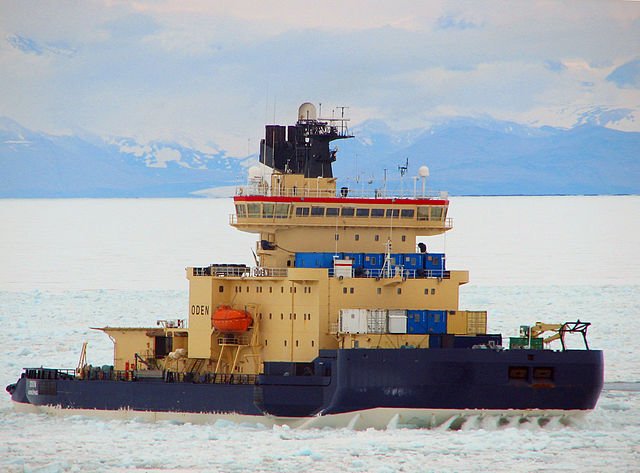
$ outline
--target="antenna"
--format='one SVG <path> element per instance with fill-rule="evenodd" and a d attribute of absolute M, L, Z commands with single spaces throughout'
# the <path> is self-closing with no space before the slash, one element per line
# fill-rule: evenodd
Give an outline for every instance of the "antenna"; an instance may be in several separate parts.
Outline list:
<path fill-rule="evenodd" d="M 404 166 L 400 165 L 399 164 L 398 169 L 400 173 L 401 195 L 402 196 L 404 196 L 403 185 L 403 179 L 408 169 L 408 158 L 406 158 L 405 164 Z"/>

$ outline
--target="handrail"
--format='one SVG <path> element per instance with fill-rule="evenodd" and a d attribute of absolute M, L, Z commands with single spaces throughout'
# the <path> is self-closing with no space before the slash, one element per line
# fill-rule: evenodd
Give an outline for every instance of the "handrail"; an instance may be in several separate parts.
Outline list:
<path fill-rule="evenodd" d="M 85 375 L 81 376 L 75 375 L 75 369 L 41 368 L 25 368 L 24 370 L 26 379 L 43 380 L 73 380 L 85 382 L 115 381 L 124 382 L 134 382 L 139 381 L 134 370 L 103 370 L 96 366 L 92 371 L 87 370 Z M 182 373 L 166 371 L 157 380 L 169 383 L 233 384 L 256 384 L 258 374 L 245 374 L 213 373 L 209 372 L 198 375 L 191 373 Z"/>
<path fill-rule="evenodd" d="M 429 278 L 450 279 L 450 271 L 442 269 L 420 269 L 416 270 L 412 269 L 407 269 L 399 265 L 397 265 L 389 269 L 385 268 L 379 269 L 352 269 L 352 278 L 373 278 L 380 279 L 389 278 L 416 279 Z M 335 277 L 334 268 L 329 268 L 328 271 L 330 277 Z"/>
<path fill-rule="evenodd" d="M 394 198 L 423 200 L 426 199 L 448 199 L 448 191 L 443 191 L 434 190 L 423 192 L 414 192 L 407 190 L 386 190 L 382 189 L 368 190 L 361 189 L 361 190 L 344 187 L 339 189 L 303 188 L 294 187 L 288 188 L 272 188 L 264 183 L 259 183 L 248 186 L 237 186 L 235 193 L 236 196 L 254 196 L 277 197 L 301 197 L 336 198 L 361 198 L 384 199 Z"/>
<path fill-rule="evenodd" d="M 453 217 L 448 217 L 443 220 L 419 218 L 404 218 L 394 217 L 393 219 L 385 217 L 376 218 L 370 217 L 365 218 L 354 216 L 299 216 L 295 215 L 281 216 L 273 216 L 258 215 L 254 216 L 250 216 L 240 217 L 244 220 L 253 220 L 262 224 L 266 222 L 276 223 L 284 225 L 291 225 L 290 219 L 297 219 L 296 224 L 306 221 L 316 223 L 324 221 L 328 223 L 335 224 L 336 219 L 344 219 L 356 223 L 366 222 L 369 226 L 372 222 L 381 223 L 392 221 L 394 226 L 404 223 L 422 222 L 420 225 L 427 223 L 436 224 L 443 224 L 442 227 L 449 230 L 453 228 Z M 238 215 L 234 213 L 229 215 L 229 224 L 234 225 L 238 224 Z"/>
<path fill-rule="evenodd" d="M 288 273 L 288 268 L 251 267 L 244 265 L 220 265 L 215 264 L 205 267 L 196 267 L 192 268 L 194 276 L 236 277 L 240 277 L 244 278 L 251 277 L 287 277 Z"/>

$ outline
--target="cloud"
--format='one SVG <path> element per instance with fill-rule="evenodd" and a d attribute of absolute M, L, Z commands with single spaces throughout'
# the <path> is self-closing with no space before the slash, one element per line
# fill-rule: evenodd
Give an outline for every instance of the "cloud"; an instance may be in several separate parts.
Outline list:
<path fill-rule="evenodd" d="M 625 88 L 633 88 L 640 89 L 640 58 L 626 63 L 618 67 L 610 74 L 606 78 L 606 80 L 615 83 L 618 87 Z"/>
<path fill-rule="evenodd" d="M 254 149 L 265 121 L 291 121 L 300 102 L 323 102 L 323 112 L 330 114 L 331 106 L 348 105 L 353 122 L 380 117 L 395 127 L 416 127 L 437 114 L 492 115 L 504 120 L 571 126 L 587 108 L 638 109 L 637 74 L 613 65 L 633 64 L 640 33 L 640 4 L 596 2 L 588 9 L 577 9 L 572 3 L 534 1 L 516 4 L 490 1 L 461 3 L 444 0 L 420 3 L 409 0 L 373 3 L 326 1 L 306 5 L 280 0 L 273 2 L 222 1 L 97 1 L 72 4 L 33 3 L 23 0 L 0 16 L 0 73 L 0 114 L 14 118 L 29 128 L 52 132 L 82 128 L 99 135 L 133 136 L 144 141 L 177 139 L 217 145 L 241 154 Z M 626 126 L 640 129 L 640 124 L 626 120 Z"/>
<path fill-rule="evenodd" d="M 437 28 L 445 30 L 448 29 L 462 30 L 473 29 L 481 27 L 481 25 L 469 20 L 467 20 L 456 15 L 445 15 L 438 18 L 436 24 Z"/>
<path fill-rule="evenodd" d="M 40 56 L 47 54 L 53 54 L 70 57 L 75 54 L 76 51 L 68 47 L 58 46 L 51 44 L 41 44 L 33 39 L 16 34 L 7 35 L 7 42 L 14 48 L 24 53 Z"/>
<path fill-rule="evenodd" d="M 30 54 L 42 55 L 44 52 L 44 48 L 35 41 L 29 38 L 24 37 L 16 34 L 6 36 L 7 42 L 13 47 L 25 53 Z"/>
<path fill-rule="evenodd" d="M 544 63 L 545 67 L 549 70 L 553 72 L 561 72 L 567 69 L 567 68 L 561 61 L 547 60 Z"/>

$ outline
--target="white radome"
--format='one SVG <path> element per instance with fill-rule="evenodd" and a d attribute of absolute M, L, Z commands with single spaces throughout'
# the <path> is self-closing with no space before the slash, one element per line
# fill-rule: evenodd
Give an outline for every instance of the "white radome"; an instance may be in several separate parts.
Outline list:
<path fill-rule="evenodd" d="M 420 177 L 428 177 L 429 175 L 429 170 L 428 166 L 424 165 L 418 169 L 418 173 Z"/>

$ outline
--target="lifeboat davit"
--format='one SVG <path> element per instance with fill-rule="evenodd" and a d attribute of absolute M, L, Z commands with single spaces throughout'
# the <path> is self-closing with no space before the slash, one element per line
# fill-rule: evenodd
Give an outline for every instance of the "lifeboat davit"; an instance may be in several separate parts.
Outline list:
<path fill-rule="evenodd" d="M 246 332 L 251 325 L 253 320 L 249 312 L 242 310 L 234 309 L 229 306 L 223 305 L 218 307 L 212 316 L 212 324 L 215 329 L 221 332 Z"/>

